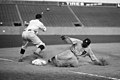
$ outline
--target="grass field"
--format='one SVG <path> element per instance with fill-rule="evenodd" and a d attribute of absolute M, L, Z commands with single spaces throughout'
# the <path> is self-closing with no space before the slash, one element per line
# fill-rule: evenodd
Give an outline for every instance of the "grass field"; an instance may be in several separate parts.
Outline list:
<path fill-rule="evenodd" d="M 0 80 L 116 80 L 120 79 L 120 52 L 120 43 L 95 43 L 90 45 L 93 51 L 98 58 L 104 58 L 108 61 L 109 65 L 105 66 L 99 66 L 85 63 L 90 59 L 86 57 L 85 59 L 83 58 L 81 58 L 81 66 L 74 68 L 60 67 L 56 67 L 52 65 L 49 64 L 45 66 L 38 66 L 32 65 L 31 66 L 30 61 L 33 60 L 33 54 L 32 54 L 35 49 L 33 46 L 29 46 L 24 57 L 24 62 L 17 62 L 18 59 L 20 55 L 19 53 L 20 47 L 6 48 L 0 48 Z M 71 45 L 47 45 L 46 49 L 45 50 L 42 54 L 46 60 L 55 55 L 56 54 L 57 54 L 68 48 Z"/>

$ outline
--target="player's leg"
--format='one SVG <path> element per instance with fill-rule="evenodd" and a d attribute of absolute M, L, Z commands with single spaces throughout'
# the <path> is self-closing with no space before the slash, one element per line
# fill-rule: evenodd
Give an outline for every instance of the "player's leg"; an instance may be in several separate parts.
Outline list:
<path fill-rule="evenodd" d="M 43 43 L 39 43 L 41 44 L 37 45 L 36 44 L 37 48 L 34 52 L 34 54 L 42 58 L 41 54 L 40 56 L 41 51 L 45 49 L 45 44 Z"/>
<path fill-rule="evenodd" d="M 74 54 L 69 50 L 67 50 L 57 55 L 52 58 L 51 59 L 52 62 L 55 66 L 60 67 L 76 67 L 78 65 L 78 61 Z"/>
<path fill-rule="evenodd" d="M 45 48 L 45 44 L 44 44 L 38 37 L 34 38 L 35 39 L 33 43 L 34 44 L 35 44 L 37 48 L 33 53 L 33 55 L 34 53 L 37 59 L 33 60 L 32 63 L 32 64 L 37 65 L 38 65 L 42 66 L 47 64 L 47 61 L 43 59 L 43 56 L 41 54 L 41 50 L 42 52 Z M 42 62 L 41 61 L 41 60 L 45 62 L 44 63 Z M 33 62 L 36 61 L 35 63 Z"/>
<path fill-rule="evenodd" d="M 24 31 L 22 34 L 22 40 L 23 38 L 22 46 L 20 50 L 20 55 L 21 53 L 20 58 L 18 61 L 20 62 L 24 61 L 22 59 L 25 52 L 25 48 L 26 49 L 28 44 L 27 35 L 28 33 Z"/>
<path fill-rule="evenodd" d="M 68 62 L 70 65 L 70 67 L 78 67 L 79 65 L 78 59 L 77 59 L 75 55 L 74 56 L 73 54 L 72 59 L 71 58 Z"/>
<path fill-rule="evenodd" d="M 55 57 L 60 60 L 72 59 L 71 58 L 71 54 L 68 54 L 72 52 L 69 50 L 65 50 L 67 51 L 64 51 L 60 53 L 59 53 L 48 60 L 48 62 L 51 62 Z"/>
<path fill-rule="evenodd" d="M 17 61 L 22 62 L 23 60 L 22 61 L 23 57 L 23 56 L 25 52 L 25 50 L 27 47 L 28 41 L 24 41 L 23 39 L 23 44 L 20 50 L 20 59 Z"/>
<path fill-rule="evenodd" d="M 36 45 L 37 48 L 34 52 L 34 54 L 40 56 L 41 58 L 40 53 L 40 52 L 44 50 L 45 48 L 45 43 L 42 42 L 42 41 L 37 35 L 33 34 L 33 36 L 31 38 L 32 43 L 35 45 Z"/>
<path fill-rule="evenodd" d="M 78 61 L 75 57 L 74 59 L 73 57 L 67 60 L 68 59 L 64 60 L 62 60 L 56 59 L 54 56 L 52 59 L 52 64 L 58 67 L 77 67 L 78 65 Z"/>

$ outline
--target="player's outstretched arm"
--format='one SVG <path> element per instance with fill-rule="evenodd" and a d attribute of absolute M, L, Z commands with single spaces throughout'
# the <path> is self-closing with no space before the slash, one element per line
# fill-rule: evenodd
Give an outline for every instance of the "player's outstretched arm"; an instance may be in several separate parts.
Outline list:
<path fill-rule="evenodd" d="M 29 24 L 29 22 L 25 21 L 24 20 L 24 25 L 26 28 Z"/>
<path fill-rule="evenodd" d="M 69 39 L 71 38 L 65 35 L 62 35 L 60 38 L 66 43 L 71 44 L 73 42 Z"/>
<path fill-rule="evenodd" d="M 74 44 L 78 42 L 78 41 L 82 41 L 81 40 L 74 38 L 68 37 L 70 36 L 62 35 L 61 38 L 62 40 L 69 44 Z"/>
<path fill-rule="evenodd" d="M 43 25 L 41 25 L 43 26 L 39 28 L 44 32 L 48 29 Z"/>
<path fill-rule="evenodd" d="M 92 51 L 91 52 L 89 55 L 90 59 L 92 60 L 92 64 L 101 66 L 105 66 L 109 64 L 108 63 L 104 58 L 99 59 L 94 55 Z"/>
<path fill-rule="evenodd" d="M 110 64 L 103 58 L 101 58 L 100 57 L 99 62 L 94 61 L 93 65 L 94 63 L 94 65 L 105 66 Z"/>

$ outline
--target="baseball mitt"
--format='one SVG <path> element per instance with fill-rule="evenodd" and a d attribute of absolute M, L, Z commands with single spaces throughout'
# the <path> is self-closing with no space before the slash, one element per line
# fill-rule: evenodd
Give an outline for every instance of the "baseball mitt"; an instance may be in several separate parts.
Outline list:
<path fill-rule="evenodd" d="M 101 58 L 100 57 L 99 62 L 95 61 L 93 63 L 94 65 L 105 66 L 110 64 L 103 58 Z"/>
<path fill-rule="evenodd" d="M 61 38 L 63 40 L 64 40 L 69 36 L 63 35 L 62 35 Z"/>

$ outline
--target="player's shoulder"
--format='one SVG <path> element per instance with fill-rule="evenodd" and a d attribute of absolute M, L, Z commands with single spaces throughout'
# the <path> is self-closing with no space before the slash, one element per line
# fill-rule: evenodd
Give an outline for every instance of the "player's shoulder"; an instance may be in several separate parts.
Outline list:
<path fill-rule="evenodd" d="M 33 19 L 28 22 L 30 23 L 34 23 L 36 21 Z"/>
<path fill-rule="evenodd" d="M 88 52 L 92 49 L 91 48 L 89 45 L 86 49 L 85 47 L 85 51 L 89 51 Z"/>
<path fill-rule="evenodd" d="M 72 44 L 76 43 L 80 43 L 81 45 L 82 41 L 82 40 L 75 38 L 70 38 L 70 40 L 74 43 Z"/>
<path fill-rule="evenodd" d="M 40 20 L 36 19 L 34 19 L 30 21 L 31 23 L 42 24 L 43 24 Z"/>
<path fill-rule="evenodd" d="M 31 22 L 35 21 L 33 22 L 39 22 L 39 20 L 37 19 L 33 19 L 29 21 Z"/>
<path fill-rule="evenodd" d="M 79 40 L 74 41 L 78 44 L 82 44 L 83 42 L 83 41 L 78 39 Z"/>
<path fill-rule="evenodd" d="M 36 19 L 32 19 L 29 21 L 34 21 Z"/>
<path fill-rule="evenodd" d="M 35 21 L 40 24 L 43 24 L 40 20 L 36 19 Z"/>

